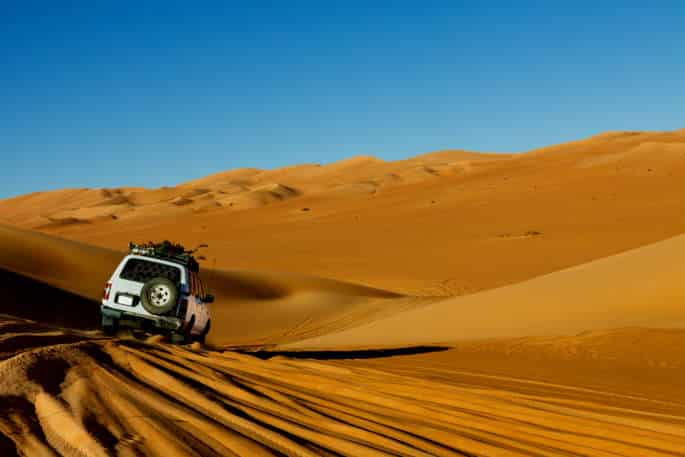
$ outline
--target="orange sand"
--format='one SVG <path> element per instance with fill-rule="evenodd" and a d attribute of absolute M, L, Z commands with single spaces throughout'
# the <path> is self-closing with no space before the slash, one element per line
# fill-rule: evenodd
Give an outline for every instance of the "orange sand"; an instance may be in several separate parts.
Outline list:
<path fill-rule="evenodd" d="M 685 306 L 684 266 L 685 249 L 685 131 L 671 132 L 618 132 L 518 155 L 489 155 L 450 150 L 391 163 L 366 156 L 324 166 L 304 165 L 269 171 L 251 169 L 230 171 L 165 189 L 70 190 L 33 194 L 0 202 L 0 268 L 3 297 L 0 330 L 0 455 L 273 455 L 685 455 Z M 125 334 L 106 339 L 96 330 L 100 291 L 128 241 L 162 238 L 193 244 L 209 243 L 203 274 L 218 299 L 208 346 L 172 347 L 156 336 L 143 341 Z M 270 350 L 274 356 L 265 360 L 235 350 Z"/>

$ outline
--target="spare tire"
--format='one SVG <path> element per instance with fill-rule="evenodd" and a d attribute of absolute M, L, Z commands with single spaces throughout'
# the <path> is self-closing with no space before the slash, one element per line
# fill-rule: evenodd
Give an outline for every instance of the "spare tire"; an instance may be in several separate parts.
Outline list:
<path fill-rule="evenodd" d="M 156 277 L 145 283 L 142 289 L 140 298 L 143 308 L 153 315 L 162 315 L 174 309 L 176 305 L 178 296 L 178 287 L 169 279 L 162 277 Z"/>

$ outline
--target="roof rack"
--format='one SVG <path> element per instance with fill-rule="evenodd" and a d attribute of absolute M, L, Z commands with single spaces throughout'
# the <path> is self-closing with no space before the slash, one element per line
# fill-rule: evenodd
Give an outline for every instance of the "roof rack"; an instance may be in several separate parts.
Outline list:
<path fill-rule="evenodd" d="M 187 267 L 192 271 L 199 272 L 199 263 L 193 255 L 199 248 L 208 246 L 204 244 L 193 250 L 188 250 L 180 244 L 166 240 L 160 243 L 150 242 L 140 244 L 129 242 L 129 250 L 131 254 L 139 255 L 169 261 L 183 265 Z"/>

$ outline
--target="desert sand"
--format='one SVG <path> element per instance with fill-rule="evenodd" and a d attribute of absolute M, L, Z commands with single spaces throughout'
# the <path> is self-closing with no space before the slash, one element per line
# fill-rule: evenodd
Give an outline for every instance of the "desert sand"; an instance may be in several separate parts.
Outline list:
<path fill-rule="evenodd" d="M 327 165 L 301 165 L 274 170 L 237 169 L 166 188 L 78 189 L 37 193 L 0 201 L 0 283 L 3 291 L 0 328 L 0 455 L 407 455 L 541 455 L 640 456 L 685 454 L 685 286 L 681 278 L 685 273 L 685 132 L 617 132 L 519 154 L 485 154 L 446 150 L 392 163 L 365 156 Z M 160 337 L 140 338 L 124 332 L 111 339 L 99 332 L 99 298 L 104 284 L 129 242 L 162 238 L 194 245 L 208 242 L 202 274 L 218 301 L 212 306 L 213 324 L 207 345 L 173 346 Z"/>

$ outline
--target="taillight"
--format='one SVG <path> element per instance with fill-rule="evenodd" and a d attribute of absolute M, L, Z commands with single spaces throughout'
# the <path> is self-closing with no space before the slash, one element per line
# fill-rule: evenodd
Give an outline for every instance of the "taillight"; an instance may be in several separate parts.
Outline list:
<path fill-rule="evenodd" d="M 103 296 L 103 300 L 108 300 L 109 298 L 112 285 L 111 281 L 109 282 L 107 282 L 104 291 Z"/>

